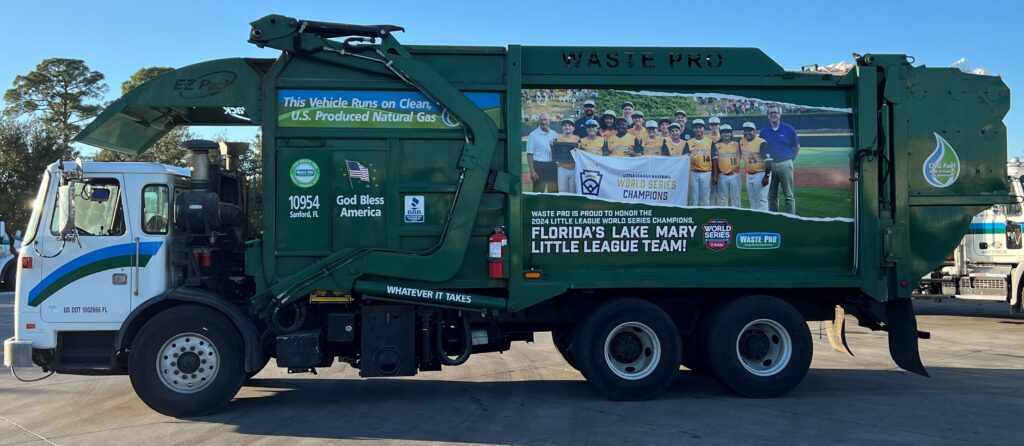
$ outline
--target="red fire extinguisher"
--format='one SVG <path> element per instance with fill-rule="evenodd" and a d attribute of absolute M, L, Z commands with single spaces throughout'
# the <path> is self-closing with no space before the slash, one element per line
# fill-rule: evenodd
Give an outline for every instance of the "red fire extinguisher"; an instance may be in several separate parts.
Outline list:
<path fill-rule="evenodd" d="M 505 253 L 505 248 L 508 243 L 508 238 L 501 226 L 495 228 L 493 233 L 489 237 L 488 270 L 490 279 L 503 279 L 505 276 L 503 266 L 503 261 Z"/>

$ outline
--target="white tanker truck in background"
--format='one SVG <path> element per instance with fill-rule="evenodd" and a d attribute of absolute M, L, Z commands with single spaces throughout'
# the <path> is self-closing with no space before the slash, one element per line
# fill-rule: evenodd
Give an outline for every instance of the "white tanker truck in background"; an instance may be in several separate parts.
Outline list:
<path fill-rule="evenodd" d="M 1024 216 L 1022 209 L 1024 201 L 1024 164 L 1019 157 L 1008 160 L 1007 169 L 1010 195 L 1017 197 L 1017 204 L 996 205 L 975 216 L 961 242 L 943 265 L 922 279 L 918 293 L 924 297 L 954 297 L 960 299 L 991 300 L 1006 301 L 1010 306 L 1011 314 L 1021 315 L 1024 290 L 1024 248 L 1022 244 L 1022 227 Z"/>

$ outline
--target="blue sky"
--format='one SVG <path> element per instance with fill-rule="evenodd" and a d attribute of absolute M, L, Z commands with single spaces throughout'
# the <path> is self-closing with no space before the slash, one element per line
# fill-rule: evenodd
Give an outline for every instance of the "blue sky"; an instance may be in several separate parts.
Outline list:
<path fill-rule="evenodd" d="M 802 65 L 851 60 L 851 53 L 905 53 L 916 57 L 916 64 L 944 67 L 965 56 L 971 65 L 1002 76 L 1012 91 L 1011 111 L 1007 118 L 1010 156 L 1024 156 L 1024 56 L 1018 49 L 1024 41 L 1024 7 L 1020 2 L 996 0 L 983 3 L 940 1 L 736 1 L 693 2 L 625 1 L 541 2 L 529 0 L 505 1 L 291 1 L 281 5 L 253 1 L 99 2 L 49 2 L 36 0 L 4 3 L 4 61 L 0 66 L 0 88 L 7 89 L 16 75 L 30 72 L 38 62 L 47 57 L 78 58 L 105 74 L 110 87 L 109 100 L 118 96 L 121 82 L 140 67 L 157 65 L 177 67 L 209 59 L 228 57 L 276 57 L 277 52 L 246 43 L 250 22 L 272 12 L 312 20 L 365 24 L 384 23 L 404 26 L 408 31 L 400 36 L 402 42 L 420 44 L 501 45 L 515 43 L 528 45 L 757 46 L 788 70 L 799 70 Z M 231 133 L 233 139 L 244 133 Z"/>

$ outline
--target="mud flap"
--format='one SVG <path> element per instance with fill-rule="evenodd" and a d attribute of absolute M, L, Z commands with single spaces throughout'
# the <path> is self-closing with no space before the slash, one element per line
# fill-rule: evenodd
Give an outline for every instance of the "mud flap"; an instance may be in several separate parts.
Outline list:
<path fill-rule="evenodd" d="M 1010 277 L 1009 296 L 1008 300 L 1011 308 L 1011 314 L 1021 313 L 1022 311 L 1024 296 L 1021 296 L 1021 291 L 1020 283 L 1024 274 L 1024 261 L 1015 266 L 1012 271 Z"/>
<path fill-rule="evenodd" d="M 833 321 L 826 326 L 826 332 L 830 345 L 835 351 L 848 354 L 854 356 L 848 345 L 845 329 L 845 311 L 841 305 L 835 305 L 835 315 Z"/>
<path fill-rule="evenodd" d="M 918 346 L 918 332 L 911 299 L 893 299 L 885 302 L 886 318 L 886 326 L 889 336 L 889 345 L 891 357 L 900 368 L 926 377 L 930 376 L 921 362 Z"/>

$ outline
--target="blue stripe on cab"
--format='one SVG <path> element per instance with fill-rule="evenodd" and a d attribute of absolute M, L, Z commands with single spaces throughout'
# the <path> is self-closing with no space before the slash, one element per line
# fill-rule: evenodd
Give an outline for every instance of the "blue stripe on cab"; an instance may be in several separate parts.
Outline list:
<path fill-rule="evenodd" d="M 135 255 L 136 251 L 136 243 L 127 243 L 98 249 L 82 255 L 66 263 L 48 275 L 29 292 L 29 301 L 34 300 L 39 293 L 48 286 L 62 277 L 83 266 L 109 258 L 128 255 Z M 139 254 L 153 256 L 158 252 L 163 242 L 158 241 L 156 242 L 144 242 L 139 244 Z"/>

